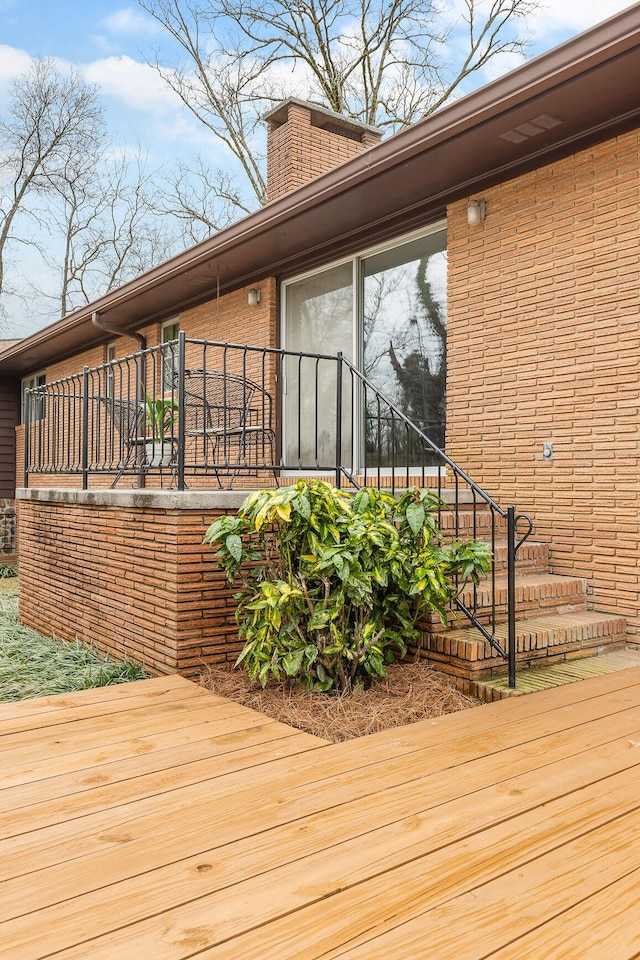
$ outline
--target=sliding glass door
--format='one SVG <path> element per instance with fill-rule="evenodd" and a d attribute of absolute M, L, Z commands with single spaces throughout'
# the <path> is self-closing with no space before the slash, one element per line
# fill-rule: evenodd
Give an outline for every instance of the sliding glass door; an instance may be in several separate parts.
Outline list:
<path fill-rule="evenodd" d="M 284 285 L 284 345 L 287 350 L 334 356 L 339 351 L 354 361 L 370 382 L 438 445 L 443 448 L 446 405 L 446 293 L 447 271 L 446 230 L 441 226 L 422 235 L 374 251 Z M 285 458 L 287 466 L 302 469 L 322 469 L 336 465 L 336 362 L 301 357 L 286 359 L 283 397 Z M 343 377 L 342 465 L 357 472 L 363 465 L 388 467 L 400 457 L 411 462 L 411 450 L 391 449 L 384 437 L 391 437 L 374 406 L 366 410 L 363 398 L 351 395 L 351 378 Z"/>
<path fill-rule="evenodd" d="M 441 449 L 444 445 L 446 406 L 446 297 L 447 267 L 446 232 L 441 230 L 364 258 L 361 262 L 361 302 L 362 360 L 365 376 Z M 399 431 L 394 432 L 393 449 L 391 442 L 391 424 L 380 423 L 378 409 L 365 410 L 364 446 L 367 466 L 388 466 L 399 459 L 411 463 L 411 449 L 397 449 Z"/>
<path fill-rule="evenodd" d="M 300 351 L 300 357 L 286 357 L 284 367 L 283 401 L 284 427 L 283 433 L 285 464 L 292 469 L 314 470 L 331 469 L 336 463 L 336 432 L 337 362 L 331 359 L 314 359 L 303 354 L 335 355 L 340 351 L 351 360 L 354 354 L 354 323 L 353 262 L 349 261 L 286 286 L 284 344 L 288 351 Z M 352 418 L 350 397 L 344 396 L 342 422 L 342 448 L 346 462 L 351 468 L 352 452 Z"/>

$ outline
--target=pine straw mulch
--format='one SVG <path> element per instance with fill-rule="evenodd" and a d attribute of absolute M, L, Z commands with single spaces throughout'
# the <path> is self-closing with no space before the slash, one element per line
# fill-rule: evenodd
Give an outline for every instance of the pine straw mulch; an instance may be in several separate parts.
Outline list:
<path fill-rule="evenodd" d="M 367 690 L 357 690 L 349 697 L 309 691 L 290 682 L 280 683 L 270 682 L 264 690 L 257 684 L 251 684 L 244 671 L 225 664 L 207 666 L 198 681 L 211 691 L 271 717 L 276 720 L 332 742 L 347 740 L 425 719 L 478 706 L 479 702 L 459 692 L 447 678 L 420 661 L 395 664 L 389 668 L 387 679 L 378 681 Z"/>

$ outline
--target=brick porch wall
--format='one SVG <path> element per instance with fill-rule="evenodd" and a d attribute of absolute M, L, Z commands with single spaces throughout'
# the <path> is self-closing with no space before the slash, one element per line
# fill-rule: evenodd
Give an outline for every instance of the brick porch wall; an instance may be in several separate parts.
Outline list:
<path fill-rule="evenodd" d="M 535 518 L 535 537 L 551 545 L 551 571 L 590 578 L 595 608 L 626 616 L 630 632 L 640 640 L 640 447 L 640 286 L 638 275 L 640 204 L 640 135 L 635 131 L 485 192 L 486 220 L 476 228 L 467 226 L 465 199 L 449 209 L 448 454 L 504 505 L 512 503 Z M 542 461 L 542 443 L 553 442 L 553 462 Z"/>
<path fill-rule="evenodd" d="M 235 511 L 245 495 L 230 493 L 159 493 L 110 491 L 88 492 L 65 490 L 19 490 L 18 497 L 21 584 L 20 619 L 24 624 L 47 635 L 87 642 L 115 656 L 126 655 L 155 673 L 195 674 L 202 664 L 236 659 L 242 647 L 235 622 L 235 607 L 225 578 L 214 560 L 214 550 L 201 544 L 205 531 L 215 517 Z"/>

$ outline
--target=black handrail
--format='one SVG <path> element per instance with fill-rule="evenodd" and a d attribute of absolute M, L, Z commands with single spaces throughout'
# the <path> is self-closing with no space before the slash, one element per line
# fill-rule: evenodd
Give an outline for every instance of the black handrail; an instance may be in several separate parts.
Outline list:
<path fill-rule="evenodd" d="M 518 550 L 530 535 L 533 529 L 533 521 L 525 514 L 516 515 L 514 506 L 502 507 L 442 450 L 387 397 L 347 358 L 342 358 L 342 363 L 349 370 L 352 381 L 357 381 L 364 396 L 364 409 L 371 393 L 375 399 L 378 423 L 381 404 L 388 408 L 393 430 L 396 421 L 403 425 L 405 433 L 411 435 L 431 453 L 438 465 L 437 476 L 437 492 L 440 497 L 442 493 L 440 467 L 446 467 L 453 475 L 455 536 L 460 534 L 460 483 L 464 484 L 472 496 L 472 535 L 477 536 L 477 497 L 481 500 L 490 513 L 492 549 L 495 557 L 496 537 L 496 515 L 506 522 L 507 608 L 507 650 L 496 639 L 496 568 L 494 559 L 490 576 L 492 603 L 489 629 L 479 618 L 477 590 L 473 588 L 471 602 L 467 603 L 459 596 L 455 601 L 455 605 L 479 631 L 497 653 L 508 661 L 509 687 L 515 687 L 516 679 L 516 559 Z M 526 528 L 522 536 L 517 540 L 518 526 L 524 523 Z M 366 485 L 367 471 L 365 458 L 364 481 Z M 395 442 L 390 445 L 395 451 Z"/>

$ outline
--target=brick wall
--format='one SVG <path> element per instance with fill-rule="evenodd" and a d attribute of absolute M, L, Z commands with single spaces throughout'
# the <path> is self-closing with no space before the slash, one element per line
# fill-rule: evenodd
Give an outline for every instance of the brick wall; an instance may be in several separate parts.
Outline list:
<path fill-rule="evenodd" d="M 324 126 L 318 125 L 313 108 L 296 102 L 289 102 L 281 108 L 276 119 L 269 119 L 267 137 L 267 201 L 274 200 L 357 155 L 380 140 L 381 135 L 368 129 L 354 130 L 353 123 L 337 116 L 335 122 Z M 321 122 L 326 123 L 326 117 L 320 114 Z M 286 120 L 281 118 L 286 113 Z"/>
<path fill-rule="evenodd" d="M 223 574 L 217 567 L 212 549 L 201 544 L 205 531 L 215 517 L 236 508 L 242 498 L 228 494 L 209 495 L 191 494 L 181 495 L 113 492 L 96 494 L 55 491 L 49 500 L 45 491 L 38 498 L 18 500 L 21 581 L 20 618 L 24 624 L 45 634 L 73 641 L 76 637 L 116 656 L 126 655 L 155 673 L 181 672 L 186 675 L 194 674 L 204 662 L 235 660 L 241 648 L 235 621 L 235 605 Z"/>
<path fill-rule="evenodd" d="M 247 286 L 222 296 L 218 302 L 215 298 L 180 314 L 180 325 L 188 337 L 210 339 L 220 341 L 261 346 L 275 346 L 277 321 L 276 284 L 275 278 L 262 278 Z M 261 302 L 253 307 L 248 304 L 248 292 L 250 288 L 259 288 L 261 292 Z"/>
<path fill-rule="evenodd" d="M 503 504 L 512 503 L 535 518 L 535 536 L 550 543 L 552 570 L 557 573 L 577 573 L 590 579 L 595 607 L 627 616 L 631 633 L 640 634 L 640 487 L 639 483 L 640 381 L 640 288 L 638 266 L 640 243 L 640 136 L 636 131 L 485 192 L 486 220 L 476 228 L 466 225 L 466 200 L 449 209 L 448 453 Z M 542 443 L 553 442 L 553 461 L 542 461 Z"/>
<path fill-rule="evenodd" d="M 188 338 L 198 338 L 274 347 L 276 335 L 276 282 L 274 278 L 262 278 L 249 285 L 261 289 L 261 302 L 255 306 L 248 306 L 248 286 L 221 296 L 219 302 L 214 295 L 211 300 L 177 314 L 176 318 Z M 76 354 L 48 367 L 46 371 L 47 382 L 82 372 L 85 365 L 92 367 L 106 363 L 106 345 L 100 345 Z M 117 358 L 136 352 L 138 348 L 131 336 L 113 337 Z M 155 322 L 139 329 L 147 340 L 147 346 L 151 347 L 161 342 L 162 323 Z"/>

